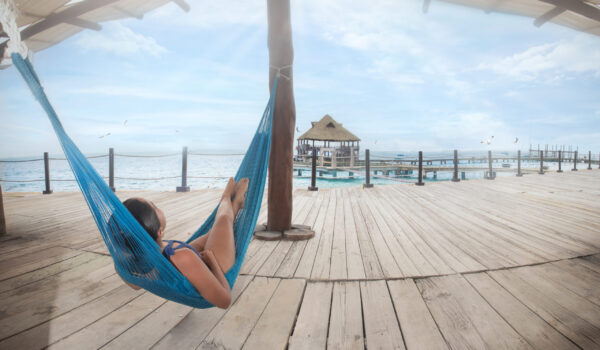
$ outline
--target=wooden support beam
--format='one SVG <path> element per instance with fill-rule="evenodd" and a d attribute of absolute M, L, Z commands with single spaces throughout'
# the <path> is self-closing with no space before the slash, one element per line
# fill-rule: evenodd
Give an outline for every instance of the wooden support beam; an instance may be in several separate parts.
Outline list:
<path fill-rule="evenodd" d="M 423 13 L 428 13 L 429 8 L 431 0 L 424 0 L 423 3 L 422 9 Z"/>
<path fill-rule="evenodd" d="M 554 6 L 563 8 L 581 15 L 594 20 L 600 22 L 600 10 L 593 6 L 587 4 L 582 1 L 578 0 L 541 0 L 541 1 L 554 5 Z"/>
<path fill-rule="evenodd" d="M 7 233 L 6 226 L 5 216 L 4 214 L 3 201 L 2 188 L 0 184 L 0 235 L 3 235 Z"/>
<path fill-rule="evenodd" d="M 99 31 L 103 28 L 100 24 L 78 18 L 72 18 L 64 21 L 66 23 L 86 29 L 90 29 L 92 30 Z"/>
<path fill-rule="evenodd" d="M 172 1 L 180 7 L 180 8 L 186 12 L 189 12 L 190 10 L 190 5 L 188 4 L 183 0 L 174 0 Z"/>
<path fill-rule="evenodd" d="M 278 89 L 275 102 L 272 131 L 271 151 L 269 165 L 268 194 L 268 210 L 267 231 L 284 231 L 291 228 L 292 212 L 293 172 L 293 148 L 295 117 L 295 104 L 293 90 L 293 55 L 290 7 L 290 0 L 267 0 L 268 22 L 268 42 L 270 66 L 269 86 L 272 90 L 274 78 L 279 72 L 283 75 L 278 79 Z"/>
<path fill-rule="evenodd" d="M 534 24 L 537 27 L 539 27 L 548 21 L 561 14 L 566 11 L 566 9 L 561 7 L 555 7 L 541 16 L 535 19 Z"/>
<path fill-rule="evenodd" d="M 135 19 L 142 20 L 144 15 L 142 14 L 136 14 L 132 12 L 126 10 L 118 6 L 112 6 L 113 8 L 122 13 L 130 17 L 137 18 Z"/>
<path fill-rule="evenodd" d="M 45 19 L 30 26 L 21 31 L 21 40 L 25 40 L 43 31 L 72 19 L 79 17 L 79 16 L 96 9 L 117 1 L 118 0 L 86 0 L 75 4 L 60 12 L 49 15 Z"/>

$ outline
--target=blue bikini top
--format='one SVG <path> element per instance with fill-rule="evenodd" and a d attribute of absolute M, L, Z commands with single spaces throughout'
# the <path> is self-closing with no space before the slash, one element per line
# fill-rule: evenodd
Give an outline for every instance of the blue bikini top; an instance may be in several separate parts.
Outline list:
<path fill-rule="evenodd" d="M 175 251 L 181 248 L 188 248 L 190 249 L 197 254 L 200 259 L 202 259 L 198 251 L 190 245 L 184 242 L 176 240 L 167 240 L 168 244 L 167 245 L 164 249 L 162 253 L 165 258 L 170 261 L 170 257 L 175 254 Z M 173 248 L 173 243 L 179 243 L 178 247 Z"/>

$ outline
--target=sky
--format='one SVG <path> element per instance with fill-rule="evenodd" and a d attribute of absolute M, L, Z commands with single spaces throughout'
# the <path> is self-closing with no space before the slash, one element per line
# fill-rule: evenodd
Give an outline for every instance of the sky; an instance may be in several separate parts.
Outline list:
<path fill-rule="evenodd" d="M 422 13 L 422 1 L 291 0 L 294 56 L 294 87 L 299 135 L 327 113 L 363 140 L 360 148 L 393 152 L 471 150 L 527 150 L 530 143 L 570 145 L 600 153 L 600 38 L 550 23 L 535 28 L 532 18 L 482 11 L 437 1 L 431 3 L 428 14 Z M 86 30 L 55 46 L 35 54 L 34 64 L 43 84 L 68 133 L 85 154 L 106 153 L 110 146 L 117 152 L 155 154 L 177 152 L 184 145 L 197 152 L 244 151 L 252 137 L 268 99 L 268 63 L 266 0 L 221 1 L 188 1 L 192 9 L 187 14 L 172 2 L 144 16 L 142 20 L 132 19 L 103 23 L 101 32 Z M 62 153 L 49 121 L 13 67 L 0 71 L 0 158 Z M 480 143 L 494 135 L 491 145 Z"/>

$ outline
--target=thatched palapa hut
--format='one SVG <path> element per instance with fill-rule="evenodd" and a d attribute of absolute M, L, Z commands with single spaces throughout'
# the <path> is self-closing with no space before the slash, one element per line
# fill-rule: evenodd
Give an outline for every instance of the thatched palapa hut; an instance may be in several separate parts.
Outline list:
<path fill-rule="evenodd" d="M 344 165 L 354 166 L 355 159 L 358 159 L 360 138 L 344 128 L 342 124 L 334 120 L 330 115 L 326 114 L 319 122 L 312 122 L 312 127 L 298 138 L 298 157 L 300 161 L 305 161 L 311 158 L 313 148 L 316 149 L 318 159 L 321 166 L 325 166 L 326 162 L 333 167 Z"/>

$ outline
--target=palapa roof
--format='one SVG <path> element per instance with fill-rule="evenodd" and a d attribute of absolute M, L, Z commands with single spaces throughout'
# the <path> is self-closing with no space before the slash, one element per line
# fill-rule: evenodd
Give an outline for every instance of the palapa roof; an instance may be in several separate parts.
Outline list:
<path fill-rule="evenodd" d="M 500 12 L 530 17 L 534 18 L 533 24 L 538 27 L 542 26 L 545 22 L 551 22 L 595 35 L 600 37 L 600 0 L 442 0 L 448 2 L 482 9 L 485 13 L 496 12 Z M 430 0 L 424 0 L 423 9 L 425 13 L 431 5 Z"/>
<path fill-rule="evenodd" d="M 319 122 L 312 122 L 312 128 L 307 131 L 298 138 L 298 140 L 308 140 L 331 141 L 361 141 L 358 137 L 343 127 L 342 124 L 334 120 L 330 115 L 326 114 Z"/>
<path fill-rule="evenodd" d="M 101 30 L 100 22 L 116 20 L 133 17 L 141 20 L 144 14 L 172 1 L 179 5 L 185 11 L 189 11 L 189 5 L 183 0 L 14 0 L 18 11 L 16 22 L 21 34 L 21 38 L 30 50 L 36 52 L 52 46 L 85 29 Z M 6 44 L 6 35 L 0 25 L 0 47 Z"/>

